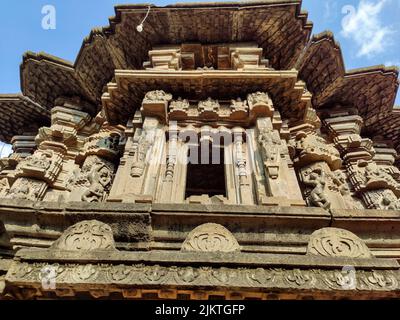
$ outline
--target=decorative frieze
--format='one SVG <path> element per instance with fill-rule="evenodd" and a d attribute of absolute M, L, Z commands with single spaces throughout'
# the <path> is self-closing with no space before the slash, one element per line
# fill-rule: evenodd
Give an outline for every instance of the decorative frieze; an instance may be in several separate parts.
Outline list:
<path fill-rule="evenodd" d="M 187 291 L 189 287 L 202 288 L 240 288 L 244 293 L 248 290 L 265 290 L 278 289 L 293 292 L 308 290 L 319 290 L 327 293 L 346 294 L 358 294 L 362 292 L 381 292 L 392 293 L 394 297 L 399 291 L 399 276 L 398 271 L 384 270 L 356 270 L 352 273 L 345 270 L 335 269 L 330 270 L 310 269 L 256 268 L 258 269 L 244 268 L 239 269 L 233 268 L 164 266 L 156 265 L 133 265 L 121 264 L 117 265 L 105 264 L 98 265 L 94 264 L 70 264 L 66 265 L 38 263 L 34 264 L 16 262 L 11 267 L 6 276 L 7 283 L 17 283 L 26 287 L 43 288 L 35 293 L 40 296 L 42 292 L 46 292 L 41 285 L 41 271 L 45 268 L 51 268 L 55 273 L 53 279 L 56 284 L 57 292 L 62 296 L 63 289 L 72 285 L 76 288 L 81 288 L 91 293 L 90 284 L 95 284 L 97 288 L 103 288 L 107 293 L 116 292 L 123 293 L 124 287 L 129 286 L 140 288 L 147 286 L 158 286 L 180 288 Z M 97 293 L 93 289 L 93 294 Z"/>

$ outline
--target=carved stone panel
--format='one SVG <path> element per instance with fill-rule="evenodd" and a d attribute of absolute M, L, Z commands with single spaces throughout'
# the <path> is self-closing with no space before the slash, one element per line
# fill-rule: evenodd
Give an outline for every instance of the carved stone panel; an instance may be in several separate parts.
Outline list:
<path fill-rule="evenodd" d="M 221 225 L 217 224 L 209 223 L 200 226 L 196 228 L 191 232 L 190 232 L 182 246 L 182 251 L 212 252 L 232 252 L 239 251 L 240 247 L 237 241 L 234 237 L 231 232 Z"/>
<path fill-rule="evenodd" d="M 115 250 L 115 244 L 112 230 L 110 226 L 101 222 L 94 220 L 89 221 L 83 221 L 72 226 L 66 230 L 56 242 L 52 245 L 52 249 L 75 251 L 106 250 Z"/>
<path fill-rule="evenodd" d="M 354 234 L 344 229 L 332 228 L 324 228 L 314 232 L 310 238 L 307 251 L 308 254 L 329 257 L 338 257 L 361 258 L 371 258 L 372 256 L 368 248 L 363 241 Z"/>
<path fill-rule="evenodd" d="M 11 188 L 6 198 L 11 199 L 22 199 L 34 201 L 41 200 L 48 186 L 46 182 L 41 181 L 29 178 L 18 178 L 14 183 Z"/>
<path fill-rule="evenodd" d="M 46 181 L 50 184 L 54 182 L 57 176 L 61 169 L 62 163 L 62 156 L 56 152 L 49 150 L 38 150 L 32 155 L 26 158 L 19 163 L 16 169 L 15 177 L 28 177 Z"/>
<path fill-rule="evenodd" d="M 114 176 L 114 163 L 94 155 L 91 156 L 87 157 L 80 171 L 73 173 L 67 183 L 66 187 L 71 190 L 70 201 L 100 202 L 105 200 L 111 187 Z"/>
<path fill-rule="evenodd" d="M 378 190 L 367 191 L 363 192 L 362 196 L 366 204 L 368 209 L 392 210 L 400 210 L 400 199 L 394 194 L 392 190 L 388 189 L 376 189 Z"/>
<path fill-rule="evenodd" d="M 296 140 L 295 147 L 298 152 L 296 162 L 298 166 L 302 166 L 313 163 L 319 161 L 325 161 L 333 171 L 341 167 L 342 163 L 339 152 L 332 144 L 328 144 L 325 139 L 315 134 L 308 134 L 304 132 L 299 132 L 296 136 Z"/>

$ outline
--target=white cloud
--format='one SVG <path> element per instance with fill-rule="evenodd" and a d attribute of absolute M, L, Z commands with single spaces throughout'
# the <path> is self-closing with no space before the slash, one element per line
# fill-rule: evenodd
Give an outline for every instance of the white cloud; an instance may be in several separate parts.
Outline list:
<path fill-rule="evenodd" d="M 400 61 L 394 60 L 396 61 L 393 61 L 389 60 L 391 61 L 386 61 L 384 64 L 389 67 L 390 66 L 396 66 L 400 67 Z"/>
<path fill-rule="evenodd" d="M 352 6 L 344 6 L 342 9 L 342 13 L 347 15 L 342 19 L 342 29 L 341 34 L 345 37 L 354 41 L 358 48 L 357 56 L 366 56 L 370 57 L 383 52 L 391 43 L 391 36 L 394 32 L 390 26 L 384 26 L 380 18 L 380 14 L 385 4 L 388 3 L 388 0 L 379 0 L 375 1 L 365 0 L 361 0 L 357 9 Z"/>

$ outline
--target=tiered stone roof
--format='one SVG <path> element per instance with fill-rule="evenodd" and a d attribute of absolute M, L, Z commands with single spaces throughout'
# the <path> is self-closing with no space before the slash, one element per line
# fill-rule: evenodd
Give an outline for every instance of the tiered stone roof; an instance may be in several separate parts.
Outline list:
<path fill-rule="evenodd" d="M 219 3 L 179 4 L 163 7 L 152 7 L 143 32 L 138 34 L 136 27 L 143 19 L 147 11 L 148 5 L 119 5 L 115 7 L 115 16 L 111 18 L 109 26 L 92 30 L 89 36 L 84 40 L 80 51 L 74 64 L 43 53 L 35 54 L 30 52 L 25 54 L 21 68 L 21 85 L 24 98 L 17 103 L 13 96 L 0 99 L 0 110 L 9 110 L 11 104 L 18 105 L 14 113 L 15 119 L 19 119 L 18 125 L 11 125 L 7 120 L 7 112 L 2 112 L 0 122 L 0 138 L 8 143 L 13 135 L 21 134 L 26 122 L 36 122 L 35 113 L 46 118 L 56 99 L 61 96 L 78 96 L 100 108 L 102 95 L 107 84 L 114 79 L 116 69 L 133 70 L 142 69 L 142 63 L 148 59 L 148 52 L 154 45 L 189 43 L 255 42 L 261 47 L 272 68 L 276 70 L 290 70 L 294 68 L 299 69 L 299 78 L 305 82 L 309 91 L 313 94 L 313 102 L 316 109 L 339 103 L 356 107 L 365 121 L 367 131 L 371 134 L 385 133 L 386 137 L 399 141 L 398 112 L 392 111 L 398 86 L 398 69 L 380 66 L 346 72 L 340 48 L 330 32 L 314 36 L 311 40 L 312 23 L 307 20 L 307 13 L 301 11 L 302 0 L 266 0 L 236 3 Z M 30 101 L 29 105 L 34 106 L 34 112 L 26 112 L 25 101 Z M 400 152 L 400 143 L 396 147 Z"/>

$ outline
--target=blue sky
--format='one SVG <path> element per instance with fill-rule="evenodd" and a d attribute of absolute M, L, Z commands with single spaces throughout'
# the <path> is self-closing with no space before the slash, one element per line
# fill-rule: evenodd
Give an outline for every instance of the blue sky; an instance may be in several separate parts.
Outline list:
<path fill-rule="evenodd" d="M 23 53 L 27 50 L 37 52 L 43 51 L 67 60 L 74 61 L 79 50 L 83 39 L 94 27 L 108 25 L 108 17 L 114 15 L 113 4 L 135 3 L 135 1 L 130 0 L 1 0 L 0 20 L 2 24 L 0 31 L 0 93 L 15 93 L 20 91 L 19 66 L 22 60 Z M 314 22 L 314 33 L 330 30 L 334 32 L 336 40 L 340 42 L 344 56 L 346 67 L 348 69 L 380 64 L 400 65 L 400 0 L 303 0 L 303 8 L 309 12 L 309 19 Z M 56 30 L 43 30 L 42 25 L 42 8 L 46 5 L 53 5 L 56 10 Z M 164 5 L 174 3 L 176 1 L 151 1 L 157 5 Z M 395 104 L 400 105 L 400 93 Z"/>

